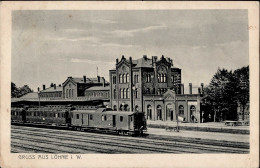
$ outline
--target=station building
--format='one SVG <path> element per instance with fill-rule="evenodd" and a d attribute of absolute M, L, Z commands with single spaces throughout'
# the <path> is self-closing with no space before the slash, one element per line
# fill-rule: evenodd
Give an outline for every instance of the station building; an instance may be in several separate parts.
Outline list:
<path fill-rule="evenodd" d="M 184 94 L 184 86 L 181 82 L 181 69 L 174 66 L 172 59 L 166 58 L 162 55 L 159 59 L 156 55 L 149 58 L 145 55 L 141 58 L 133 61 L 131 57 L 127 60 L 123 55 L 120 61 L 116 58 L 116 68 L 109 71 L 110 83 L 110 105 L 114 110 L 129 111 L 144 111 L 148 120 L 176 121 L 177 116 L 188 122 L 201 122 L 201 113 L 200 109 L 201 105 L 201 99 L 203 92 L 203 84 L 198 88 L 196 93 L 192 93 L 193 89 L 191 82 L 189 85 L 189 94 Z"/>

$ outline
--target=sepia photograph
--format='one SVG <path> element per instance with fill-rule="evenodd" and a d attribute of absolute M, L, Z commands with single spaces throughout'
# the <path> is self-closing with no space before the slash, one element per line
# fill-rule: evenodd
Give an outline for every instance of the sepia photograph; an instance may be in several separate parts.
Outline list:
<path fill-rule="evenodd" d="M 10 10 L 10 54 L 9 61 L 10 81 L 5 82 L 10 96 L 8 121 L 10 138 L 7 152 L 21 162 L 32 161 L 75 161 L 87 159 L 93 156 L 120 156 L 139 157 L 156 156 L 158 167 L 161 154 L 171 157 L 176 156 L 181 158 L 185 154 L 200 154 L 197 156 L 225 156 L 229 154 L 231 159 L 239 159 L 234 156 L 249 158 L 253 154 L 252 145 L 252 133 L 257 126 L 251 115 L 260 117 L 258 105 L 252 105 L 252 101 L 256 100 L 251 93 L 259 90 L 252 87 L 252 80 L 259 88 L 259 83 L 254 74 L 258 64 L 252 64 L 252 61 L 259 61 L 259 57 L 250 56 L 251 31 L 259 32 L 258 24 L 250 24 L 250 14 L 248 8 L 220 9 L 180 9 L 163 7 L 153 8 L 157 4 L 151 3 L 152 8 L 140 7 L 126 9 L 122 8 L 98 8 L 87 7 L 79 10 L 66 8 L 57 9 L 53 8 L 32 10 L 28 9 L 20 9 Z M 133 163 L 125 167 L 148 167 L 144 161 L 143 165 Z M 170 162 L 166 167 L 178 166 Z"/>

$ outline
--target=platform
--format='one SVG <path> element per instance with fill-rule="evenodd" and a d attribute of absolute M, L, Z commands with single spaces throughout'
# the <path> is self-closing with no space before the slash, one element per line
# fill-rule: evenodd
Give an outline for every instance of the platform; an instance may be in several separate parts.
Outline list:
<path fill-rule="evenodd" d="M 231 126 L 225 125 L 225 122 L 216 122 L 198 123 L 182 123 L 180 122 L 178 123 L 180 130 L 200 131 L 205 132 L 219 132 L 224 133 L 243 134 L 250 134 L 250 127 L 245 125 L 237 126 Z M 148 128 L 160 128 L 164 129 L 168 127 L 175 127 L 177 126 L 177 122 L 169 121 L 149 121 L 148 119 L 147 124 Z"/>

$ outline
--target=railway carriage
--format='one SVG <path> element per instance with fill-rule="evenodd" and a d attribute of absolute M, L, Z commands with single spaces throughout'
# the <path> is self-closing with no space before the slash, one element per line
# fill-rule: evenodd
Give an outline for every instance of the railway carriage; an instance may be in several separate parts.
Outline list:
<path fill-rule="evenodd" d="M 145 132 L 146 130 L 146 123 L 144 113 L 136 112 L 134 112 L 112 111 L 112 109 L 104 108 L 100 108 L 96 110 L 77 110 L 71 111 L 71 126 L 76 129 L 78 128 L 83 129 L 111 131 L 114 131 L 118 133 L 127 134 L 142 134 L 144 130 Z"/>
<path fill-rule="evenodd" d="M 11 111 L 11 121 L 15 122 L 18 121 L 23 121 L 23 119 L 26 120 L 24 119 L 22 114 L 25 113 L 25 109 L 23 108 L 12 108 Z"/>

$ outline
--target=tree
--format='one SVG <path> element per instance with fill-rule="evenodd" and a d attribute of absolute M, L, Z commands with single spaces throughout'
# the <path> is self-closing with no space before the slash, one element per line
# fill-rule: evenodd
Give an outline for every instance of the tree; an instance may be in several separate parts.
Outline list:
<path fill-rule="evenodd" d="M 27 85 L 25 85 L 22 87 L 17 88 L 15 84 L 16 83 L 11 82 L 11 96 L 12 98 L 17 97 L 15 98 L 20 97 L 28 93 L 29 93 L 34 91 Z"/>
<path fill-rule="evenodd" d="M 234 71 L 235 81 L 237 84 L 236 90 L 237 90 L 236 94 L 236 98 L 239 104 L 241 105 L 242 109 L 242 114 L 243 114 L 242 118 L 244 121 L 245 115 L 245 108 L 249 101 L 249 66 L 245 67 L 243 67 Z"/>
<path fill-rule="evenodd" d="M 209 86 L 205 88 L 205 93 L 208 100 L 206 104 L 210 105 L 214 113 L 214 121 L 225 119 L 223 120 L 230 119 L 237 119 L 237 106 L 238 102 L 240 102 L 243 108 L 243 113 L 244 111 L 245 105 L 248 103 L 249 99 L 249 68 L 248 66 L 235 70 L 234 72 L 226 70 L 227 69 L 218 69 L 217 71 L 211 80 Z"/>

